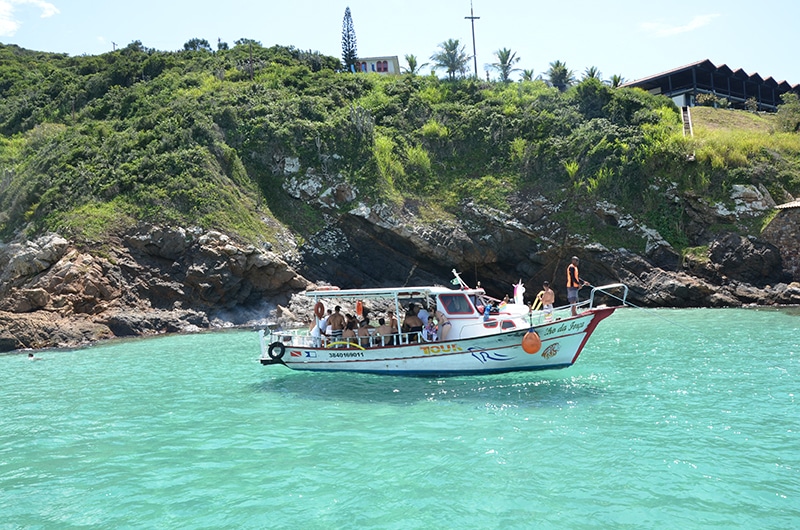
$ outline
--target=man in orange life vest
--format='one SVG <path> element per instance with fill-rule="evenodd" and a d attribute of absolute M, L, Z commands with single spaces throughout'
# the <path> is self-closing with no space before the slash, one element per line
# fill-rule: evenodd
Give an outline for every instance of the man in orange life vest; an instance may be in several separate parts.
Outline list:
<path fill-rule="evenodd" d="M 589 283 L 580 278 L 578 268 L 579 259 L 575 256 L 573 256 L 570 263 L 567 268 L 567 295 L 568 301 L 571 307 L 571 311 L 573 316 L 577 314 L 576 309 L 576 305 L 578 301 L 578 292 L 581 287 Z"/>

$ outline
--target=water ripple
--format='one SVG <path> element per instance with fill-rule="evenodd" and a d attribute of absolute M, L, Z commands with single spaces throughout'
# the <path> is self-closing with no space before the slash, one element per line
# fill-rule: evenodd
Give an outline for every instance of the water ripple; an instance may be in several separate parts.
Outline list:
<path fill-rule="evenodd" d="M 796 458 L 800 420 L 795 408 L 800 379 L 800 312 L 757 309 L 655 311 L 620 311 L 602 324 L 575 366 L 561 371 L 431 379 L 295 372 L 257 364 L 258 346 L 254 332 L 228 332 L 120 342 L 72 351 L 41 352 L 44 361 L 33 363 L 15 354 L 0 357 L 4 381 L 0 395 L 0 528 L 124 527 L 349 528 L 664 528 L 800 528 L 800 472 Z"/>

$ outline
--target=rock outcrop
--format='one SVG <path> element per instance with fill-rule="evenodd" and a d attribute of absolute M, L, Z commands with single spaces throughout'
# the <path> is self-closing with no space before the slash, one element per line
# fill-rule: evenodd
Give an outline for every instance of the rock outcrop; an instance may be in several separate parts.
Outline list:
<path fill-rule="evenodd" d="M 126 236 L 107 249 L 106 258 L 72 247 L 65 239 L 51 234 L 32 241 L 10 244 L 0 248 L 0 261 L 3 271 L 0 287 L 0 352 L 21 348 L 64 347 L 83 344 L 106 338 L 198 330 L 215 326 L 238 325 L 267 315 L 271 304 L 287 301 L 293 292 L 305 289 L 308 283 L 282 259 L 270 251 L 239 245 L 222 233 L 148 226 Z"/>
<path fill-rule="evenodd" d="M 762 235 L 764 239 L 779 249 L 781 256 L 784 270 L 796 281 L 800 281 L 800 199 L 780 206 L 777 214 L 765 228 Z"/>
<path fill-rule="evenodd" d="M 534 193 L 512 196 L 507 212 L 482 207 L 466 199 L 457 215 L 422 223 L 417 203 L 408 200 L 402 207 L 358 203 L 358 191 L 337 177 L 299 176 L 293 170 L 286 191 L 301 201 L 315 204 L 327 221 L 327 226 L 282 256 L 269 249 L 240 244 L 225 234 L 193 228 L 144 226 L 104 243 L 101 249 L 79 248 L 56 234 L 0 246 L 0 350 L 80 345 L 108 338 L 191 331 L 217 327 L 263 324 L 266 318 L 296 321 L 309 313 L 296 295 L 318 281 L 350 288 L 401 285 L 447 284 L 456 268 L 470 284 L 478 282 L 497 298 L 510 293 L 511 286 L 522 279 L 529 293 L 536 293 L 544 279 L 556 287 L 557 303 L 566 303 L 563 284 L 566 265 L 573 254 L 581 257 L 581 275 L 595 285 L 622 282 L 629 286 L 629 301 L 637 306 L 702 307 L 783 304 L 800 304 L 800 288 L 796 269 L 787 269 L 785 257 L 797 254 L 796 228 L 774 228 L 772 241 L 732 233 L 713 234 L 706 228 L 713 224 L 736 224 L 771 203 L 757 187 L 736 188 L 733 210 L 688 197 L 674 197 L 687 202 L 691 229 L 707 251 L 682 258 L 659 233 L 604 201 L 586 207 L 586 220 L 600 230 L 614 230 L 621 240 L 632 242 L 640 249 L 610 248 L 569 232 L 556 220 L 565 206 Z"/>

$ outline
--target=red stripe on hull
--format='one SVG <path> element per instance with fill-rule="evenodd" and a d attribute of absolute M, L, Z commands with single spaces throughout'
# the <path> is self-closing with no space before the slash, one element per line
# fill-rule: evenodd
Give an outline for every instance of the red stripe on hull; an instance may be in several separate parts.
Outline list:
<path fill-rule="evenodd" d="M 615 311 L 616 307 L 607 307 L 609 308 L 596 309 L 592 310 L 594 316 L 586 328 L 584 337 L 576 352 L 571 364 L 575 364 L 582 350 L 589 338 L 593 333 L 599 322 L 611 315 Z"/>

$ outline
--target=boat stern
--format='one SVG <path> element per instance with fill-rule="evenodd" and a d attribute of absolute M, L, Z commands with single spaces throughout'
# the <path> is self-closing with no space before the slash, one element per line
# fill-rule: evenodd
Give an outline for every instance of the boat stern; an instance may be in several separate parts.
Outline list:
<path fill-rule="evenodd" d="M 262 365 L 283 364 L 283 356 L 285 353 L 285 346 L 282 341 L 272 340 L 274 338 L 272 333 L 268 333 L 263 329 L 258 331 L 261 353 L 259 361 Z"/>

